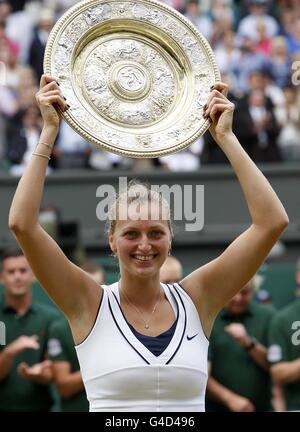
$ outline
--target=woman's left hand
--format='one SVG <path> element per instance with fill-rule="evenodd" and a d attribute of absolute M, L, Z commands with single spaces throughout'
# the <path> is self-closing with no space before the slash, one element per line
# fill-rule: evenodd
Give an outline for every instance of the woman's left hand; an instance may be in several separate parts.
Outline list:
<path fill-rule="evenodd" d="M 224 136 L 232 134 L 232 130 L 233 114 L 235 107 L 235 105 L 227 99 L 228 85 L 224 83 L 220 82 L 215 84 L 207 103 L 207 107 L 204 113 L 205 118 L 210 118 L 212 122 L 209 130 L 216 142 L 219 144 L 220 140 L 225 137 Z"/>

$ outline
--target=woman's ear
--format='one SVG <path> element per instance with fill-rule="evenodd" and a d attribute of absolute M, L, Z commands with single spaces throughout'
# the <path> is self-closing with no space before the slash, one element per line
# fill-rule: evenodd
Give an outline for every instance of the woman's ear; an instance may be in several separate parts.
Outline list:
<path fill-rule="evenodd" d="M 114 255 L 116 255 L 117 251 L 115 239 L 113 234 L 110 234 L 109 237 L 109 243 L 111 250 Z"/>

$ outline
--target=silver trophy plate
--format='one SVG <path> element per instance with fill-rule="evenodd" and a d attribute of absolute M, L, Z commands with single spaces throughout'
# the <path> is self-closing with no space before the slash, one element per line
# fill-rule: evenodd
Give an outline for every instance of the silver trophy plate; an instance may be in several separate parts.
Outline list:
<path fill-rule="evenodd" d="M 70 106 L 69 110 L 62 114 L 67 123 L 86 139 L 108 151 L 129 157 L 144 158 L 153 158 L 178 152 L 191 144 L 208 129 L 211 121 L 203 119 L 203 108 L 209 96 L 211 86 L 220 79 L 220 74 L 211 48 L 206 40 L 185 17 L 173 9 L 153 0 L 123 1 L 86 0 L 77 4 L 66 12 L 55 25 L 49 37 L 44 58 L 44 72 L 57 79 Z"/>

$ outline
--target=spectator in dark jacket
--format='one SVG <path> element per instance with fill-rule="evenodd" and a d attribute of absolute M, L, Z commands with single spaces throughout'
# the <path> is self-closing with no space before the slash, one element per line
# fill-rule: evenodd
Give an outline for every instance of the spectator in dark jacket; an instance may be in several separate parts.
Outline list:
<path fill-rule="evenodd" d="M 29 159 L 37 144 L 41 128 L 39 111 L 36 106 L 32 106 L 18 113 L 14 118 L 9 121 L 7 129 L 7 143 L 10 143 L 7 147 L 7 159 L 12 164 L 11 171 L 12 175 L 21 175 Z"/>
<path fill-rule="evenodd" d="M 54 23 L 54 14 L 51 10 L 43 9 L 40 14 L 38 25 L 34 32 L 29 52 L 29 63 L 34 70 L 38 79 L 39 80 L 43 72 L 43 62 L 45 49 L 46 45 L 49 35 Z"/>
<path fill-rule="evenodd" d="M 240 132 L 239 137 L 243 146 L 254 161 L 258 163 L 261 162 L 281 162 L 281 157 L 277 144 L 277 139 L 280 132 L 280 127 L 277 122 L 274 114 L 273 107 L 268 99 L 265 95 L 263 90 L 256 89 L 251 91 L 246 99 L 240 103 L 239 116 L 239 128 Z"/>

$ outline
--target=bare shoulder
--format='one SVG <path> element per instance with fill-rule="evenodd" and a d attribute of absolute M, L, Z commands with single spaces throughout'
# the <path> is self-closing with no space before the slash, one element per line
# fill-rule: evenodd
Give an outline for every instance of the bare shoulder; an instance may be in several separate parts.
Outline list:
<path fill-rule="evenodd" d="M 86 283 L 86 294 L 85 299 L 80 308 L 72 315 L 67 318 L 70 324 L 74 340 L 76 344 L 81 343 L 88 335 L 91 331 L 96 321 L 102 301 L 104 292 L 103 287 L 99 285 L 93 280 L 89 278 Z"/>
<path fill-rule="evenodd" d="M 189 296 L 193 302 L 197 310 L 205 335 L 209 338 L 216 315 L 215 311 L 211 308 L 209 303 L 207 294 L 204 289 L 205 281 L 204 283 L 205 275 L 205 265 L 200 267 L 184 278 L 179 284 L 186 292 Z"/>
<path fill-rule="evenodd" d="M 203 282 L 203 267 L 200 267 L 185 277 L 181 280 L 180 284 L 192 299 L 195 304 L 196 308 L 198 306 L 199 302 L 201 302 L 203 294 L 203 288 L 202 290 Z"/>

